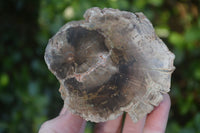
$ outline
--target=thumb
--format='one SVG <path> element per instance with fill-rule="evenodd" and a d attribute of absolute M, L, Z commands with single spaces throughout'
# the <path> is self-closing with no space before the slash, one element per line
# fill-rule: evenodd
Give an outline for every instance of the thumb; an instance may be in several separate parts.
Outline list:
<path fill-rule="evenodd" d="M 39 129 L 39 133 L 83 133 L 84 131 L 85 126 L 86 122 L 85 120 L 84 120 L 80 117 L 76 115 L 72 114 L 68 111 L 66 109 L 62 109 L 62 110 L 60 114 L 60 115 L 55 118 L 51 120 L 49 120 L 42 124 L 41 128 Z"/>

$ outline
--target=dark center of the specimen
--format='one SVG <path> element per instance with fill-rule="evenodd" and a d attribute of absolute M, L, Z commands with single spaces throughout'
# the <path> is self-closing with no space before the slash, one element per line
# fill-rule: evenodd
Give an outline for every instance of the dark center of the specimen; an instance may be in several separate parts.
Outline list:
<path fill-rule="evenodd" d="M 112 62 L 110 57 L 111 53 L 105 45 L 104 39 L 105 40 L 104 36 L 99 33 L 98 31 L 94 30 L 89 30 L 79 26 L 80 27 L 75 27 L 69 28 L 66 32 L 67 40 L 69 45 L 70 45 L 75 48 L 74 57 L 74 67 L 75 65 L 74 71 L 72 75 L 67 75 L 67 80 L 68 84 L 74 85 L 75 88 L 80 90 L 92 88 L 102 85 L 110 79 L 112 75 L 118 71 L 118 67 Z"/>
<path fill-rule="evenodd" d="M 122 106 L 127 104 L 127 102 L 123 102 L 127 99 L 123 95 L 124 84 L 126 84 L 126 80 L 128 75 L 128 66 L 120 63 L 117 64 L 112 61 L 113 54 L 120 54 L 112 50 L 108 50 L 105 44 L 103 35 L 98 32 L 94 30 L 88 30 L 84 28 L 80 27 L 71 27 L 66 32 L 68 44 L 69 44 L 75 48 L 74 59 L 75 57 L 75 70 L 73 75 L 68 75 L 67 81 L 65 80 L 64 84 L 71 94 L 80 97 L 84 97 L 88 104 L 94 105 L 94 108 L 104 108 L 110 110 L 115 110 Z M 120 103 L 124 103 L 121 106 Z"/>
<path fill-rule="evenodd" d="M 66 32 L 67 36 L 67 40 L 69 44 L 73 46 L 75 49 L 75 62 L 79 65 L 80 65 L 85 62 L 88 61 L 88 62 L 92 62 L 93 65 L 95 62 L 96 55 L 97 53 L 108 52 L 108 50 L 106 46 L 105 45 L 104 41 L 105 39 L 103 35 L 102 35 L 98 32 L 94 30 L 89 30 L 85 28 L 78 26 L 79 27 L 75 27 L 69 28 Z M 92 63 L 88 64 L 90 65 Z"/>

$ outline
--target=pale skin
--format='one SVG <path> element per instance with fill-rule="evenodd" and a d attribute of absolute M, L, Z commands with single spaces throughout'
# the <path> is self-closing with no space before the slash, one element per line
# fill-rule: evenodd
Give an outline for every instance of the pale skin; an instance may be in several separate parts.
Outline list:
<path fill-rule="evenodd" d="M 155 107 L 155 108 L 152 112 L 136 123 L 133 122 L 128 114 L 127 114 L 124 122 L 124 126 L 122 128 L 122 116 L 118 117 L 117 119 L 104 122 L 96 124 L 95 127 L 94 132 L 97 133 L 148 133 L 164 133 L 165 131 L 168 119 L 168 116 L 171 104 L 170 98 L 168 94 L 165 94 L 163 100 L 158 107 Z M 84 129 L 87 122 L 80 117 L 76 115 L 70 113 L 67 109 L 63 108 L 60 113 L 57 117 L 51 120 L 49 120 L 42 124 L 41 129 L 40 127 L 39 133 L 84 133 Z"/>

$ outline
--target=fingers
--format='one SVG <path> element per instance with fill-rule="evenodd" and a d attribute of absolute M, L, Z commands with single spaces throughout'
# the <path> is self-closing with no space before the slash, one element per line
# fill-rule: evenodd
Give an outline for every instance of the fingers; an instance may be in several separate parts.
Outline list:
<path fill-rule="evenodd" d="M 157 107 L 146 117 L 142 119 L 136 123 L 135 124 L 127 113 L 126 118 L 124 123 L 123 132 L 124 133 L 133 133 L 131 132 L 138 133 L 164 133 L 165 131 L 166 126 L 168 118 L 169 110 L 171 105 L 170 98 L 168 94 L 165 94 L 163 100 L 158 107 Z M 86 123 L 87 122 L 80 117 L 75 115 L 74 115 L 69 112 L 64 108 L 60 113 L 61 114 L 57 117 L 44 123 L 41 127 L 39 131 L 39 133 L 47 133 L 45 132 L 52 133 L 75 133 L 84 132 L 84 128 Z M 122 116 L 121 116 L 117 118 L 117 119 L 101 123 L 96 124 L 95 129 L 95 133 L 107 133 L 111 132 L 113 133 L 117 133 L 121 132 L 122 124 Z"/>
<path fill-rule="evenodd" d="M 76 133 L 83 132 L 84 130 L 84 126 L 85 128 L 86 121 L 84 120 L 80 117 L 76 115 L 72 114 L 65 109 L 63 109 L 58 117 L 55 118 L 51 120 L 47 121 L 43 124 L 42 125 L 39 131 L 39 133 Z"/>
<path fill-rule="evenodd" d="M 108 121 L 106 122 L 104 122 L 96 124 L 95 129 L 95 133 L 119 133 L 121 132 L 122 122 L 122 116 L 118 117 L 117 119 Z"/>
<path fill-rule="evenodd" d="M 165 129 L 167 124 L 168 116 L 171 104 L 170 98 L 168 94 L 165 94 L 164 97 L 163 101 L 161 102 L 159 106 L 154 109 L 155 110 L 151 112 L 148 116 L 146 120 L 146 123 L 144 129 L 144 133 L 164 133 L 165 131 Z"/>
<path fill-rule="evenodd" d="M 123 133 L 143 133 L 144 124 L 145 124 L 146 117 L 140 120 L 136 123 L 134 123 L 129 115 L 127 113 L 126 117 L 123 129 Z"/>

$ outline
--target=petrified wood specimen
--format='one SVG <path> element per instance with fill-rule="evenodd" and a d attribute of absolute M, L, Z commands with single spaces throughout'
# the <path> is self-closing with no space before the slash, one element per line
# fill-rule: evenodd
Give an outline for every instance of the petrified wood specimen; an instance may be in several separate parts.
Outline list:
<path fill-rule="evenodd" d="M 152 25 L 148 19 L 141 13 L 132 13 L 124 11 L 120 11 L 115 9 L 106 8 L 102 10 L 98 8 L 91 8 L 86 11 L 84 15 L 85 20 L 79 21 L 74 21 L 66 24 L 50 39 L 45 54 L 45 60 L 52 73 L 56 76 L 60 83 L 60 89 L 61 95 L 64 101 L 64 106 L 69 109 L 72 113 L 77 114 L 87 120 L 95 122 L 102 122 L 108 120 L 114 119 L 124 112 L 128 112 L 135 122 L 153 110 L 154 106 L 157 106 L 163 99 L 163 94 L 169 92 L 171 75 L 174 70 L 173 61 L 175 56 L 168 49 L 161 39 L 156 35 Z"/>

